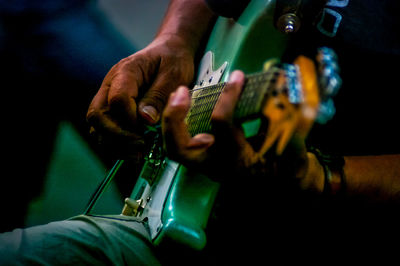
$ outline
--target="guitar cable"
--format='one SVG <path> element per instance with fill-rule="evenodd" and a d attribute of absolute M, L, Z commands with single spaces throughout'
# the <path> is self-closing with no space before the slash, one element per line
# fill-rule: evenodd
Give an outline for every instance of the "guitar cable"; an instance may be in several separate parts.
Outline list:
<path fill-rule="evenodd" d="M 107 174 L 103 180 L 92 195 L 89 201 L 83 214 L 85 215 L 89 215 L 91 211 L 92 211 L 99 199 L 103 194 L 111 183 L 114 178 L 125 161 L 122 159 L 118 159 L 115 163 L 111 169 Z M 144 138 L 145 140 L 150 138 L 150 139 L 154 138 L 154 134 L 161 131 L 160 130 L 161 126 L 158 124 L 153 126 L 145 125 L 145 129 L 143 133 Z"/>
<path fill-rule="evenodd" d="M 91 197 L 83 214 L 86 215 L 90 214 L 90 213 L 95 206 L 98 200 L 111 183 L 115 176 L 118 171 L 125 161 L 121 159 L 119 161 L 118 159 L 114 165 L 100 184 Z"/>

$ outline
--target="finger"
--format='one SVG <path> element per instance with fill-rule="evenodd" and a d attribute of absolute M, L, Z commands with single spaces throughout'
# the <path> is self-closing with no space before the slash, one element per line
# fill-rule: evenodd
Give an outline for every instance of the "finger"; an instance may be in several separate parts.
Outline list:
<path fill-rule="evenodd" d="M 88 116 L 93 112 L 94 112 L 97 110 L 104 109 L 107 105 L 107 97 L 109 89 L 109 84 L 108 86 L 104 80 L 101 86 L 96 94 L 93 98 L 91 103 L 90 104 L 88 112 Z"/>
<path fill-rule="evenodd" d="M 187 87 L 181 86 L 176 92 L 172 93 L 163 114 L 162 121 L 162 125 L 164 140 L 169 157 L 177 160 L 183 163 L 192 164 L 204 161 L 207 155 L 206 151 L 214 142 L 214 138 L 212 135 L 204 133 L 191 137 L 188 131 L 185 119 L 190 106 L 190 99 Z"/>
<path fill-rule="evenodd" d="M 101 85 L 99 90 L 91 102 L 87 115 L 87 121 L 99 131 L 109 131 L 114 134 L 119 134 L 122 126 L 126 128 L 131 128 L 135 125 L 136 117 L 136 105 L 134 100 L 137 95 L 137 82 L 141 81 L 140 75 L 131 70 L 130 66 L 126 65 L 127 60 L 121 60 L 121 62 L 114 66 L 107 74 Z"/>
<path fill-rule="evenodd" d="M 190 102 L 189 93 L 187 88 L 181 85 L 176 92 L 172 93 L 170 97 L 167 105 L 163 113 L 162 124 L 162 128 L 165 144 L 167 148 L 167 151 L 173 154 L 180 150 L 185 148 L 191 137 L 188 132 L 186 123 L 185 122 L 185 118 L 190 106 Z"/>
<path fill-rule="evenodd" d="M 231 123 L 235 107 L 238 100 L 245 80 L 244 73 L 240 71 L 234 71 L 231 75 L 229 81 L 226 86 L 223 90 L 217 102 L 211 117 L 213 123 Z"/>
<path fill-rule="evenodd" d="M 108 106 L 103 104 L 106 102 L 104 95 L 106 90 L 100 90 L 98 94 L 94 98 L 89 108 L 87 115 L 87 120 L 91 128 L 92 133 L 96 132 L 100 134 L 105 134 L 120 136 L 132 137 L 136 135 L 127 130 L 122 129 L 120 126 L 113 118 L 110 114 Z"/>
<path fill-rule="evenodd" d="M 141 100 L 139 104 L 139 112 L 141 116 L 147 120 L 151 124 L 158 122 L 161 114 L 165 106 L 169 96 L 178 86 L 182 85 L 186 85 L 189 81 L 185 82 L 175 74 L 172 70 L 161 73 L 161 69 L 159 75 L 157 76 L 149 90 L 146 93 Z"/>
<path fill-rule="evenodd" d="M 160 60 L 156 57 L 150 55 L 144 52 L 139 52 L 120 61 L 107 75 L 108 81 L 105 85 L 109 86 L 109 92 L 107 96 L 107 104 L 109 107 L 110 115 L 121 124 L 122 127 L 134 128 L 138 119 L 137 112 L 137 100 L 139 96 L 139 90 L 145 91 L 148 85 L 152 83 L 154 74 L 157 73 Z"/>
<path fill-rule="evenodd" d="M 286 147 L 292 138 L 296 128 L 297 124 L 298 123 L 292 122 L 287 122 L 283 124 L 283 127 L 282 132 L 277 144 L 276 153 L 279 157 L 280 154 L 281 156 L 284 151 Z M 296 118 L 291 118 L 294 119 Z"/>
<path fill-rule="evenodd" d="M 213 135 L 205 133 L 200 133 L 202 134 L 199 134 L 190 139 L 189 144 L 188 142 L 187 148 L 191 150 L 201 150 L 201 152 L 205 151 L 213 144 L 215 140 Z"/>
<path fill-rule="evenodd" d="M 280 124 L 271 124 L 268 129 L 265 139 L 265 141 L 262 146 L 260 150 L 259 149 L 259 154 L 263 155 L 268 152 L 271 147 L 275 144 L 281 132 L 279 125 Z"/>
<path fill-rule="evenodd" d="M 240 95 L 244 81 L 244 73 L 240 71 L 234 71 L 231 75 L 229 80 L 222 92 L 217 102 L 211 117 L 211 124 L 212 132 L 215 138 L 215 144 L 209 152 L 209 156 L 222 164 L 230 165 L 233 164 L 237 166 L 240 155 L 242 152 L 241 148 L 246 142 L 245 138 L 242 139 L 238 129 L 232 123 L 235 107 Z"/>
<path fill-rule="evenodd" d="M 237 166 L 247 168 L 254 164 L 262 159 L 263 158 L 259 156 L 259 154 L 255 152 L 253 148 L 250 144 L 246 139 L 242 130 L 235 130 L 234 133 L 234 138 L 240 152 L 238 160 L 239 165 Z"/>
<path fill-rule="evenodd" d="M 116 118 L 124 126 L 128 127 L 132 127 L 136 125 L 137 117 L 137 110 L 136 99 L 138 95 L 138 88 L 141 81 L 140 74 L 134 71 L 121 74 L 116 74 L 111 85 L 109 91 L 107 98 L 107 103 L 109 107 L 110 114 Z"/>
<path fill-rule="evenodd" d="M 107 97 L 109 90 L 109 86 L 102 86 L 94 97 L 89 107 L 87 114 L 87 122 L 92 126 L 91 130 L 93 134 L 95 129 L 98 131 L 103 131 L 110 130 L 111 132 L 118 133 L 121 129 L 108 117 L 106 115 L 109 109 L 108 104 Z"/>
<path fill-rule="evenodd" d="M 171 84 L 171 82 L 168 82 L 167 78 L 164 74 L 160 73 L 158 77 L 154 80 L 153 84 L 150 89 L 149 89 L 141 100 L 139 104 L 139 112 L 142 117 L 147 121 L 152 124 L 157 122 L 160 118 L 160 114 L 162 111 L 168 98 L 170 92 L 178 87 L 178 84 L 174 85 Z M 165 87 L 172 85 L 173 87 Z"/>

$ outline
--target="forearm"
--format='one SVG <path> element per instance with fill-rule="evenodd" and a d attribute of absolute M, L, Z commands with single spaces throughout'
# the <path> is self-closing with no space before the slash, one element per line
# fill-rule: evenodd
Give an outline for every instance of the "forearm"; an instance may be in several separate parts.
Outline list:
<path fill-rule="evenodd" d="M 345 158 L 346 164 L 345 162 L 344 170 L 346 178 L 347 192 L 350 195 L 355 195 L 360 194 L 369 196 L 373 199 L 380 200 L 389 200 L 400 201 L 400 155 L 382 155 L 380 156 L 354 156 Z"/>
<path fill-rule="evenodd" d="M 366 196 L 372 200 L 383 201 L 400 201 L 400 155 L 382 155 L 378 156 L 346 156 L 344 168 L 345 186 L 341 185 L 345 189 L 345 193 L 350 196 L 359 195 Z M 325 174 L 322 166 L 313 153 L 308 153 L 309 165 L 307 174 L 302 181 L 303 188 L 315 190 L 322 193 L 324 188 Z M 332 180 L 340 181 L 340 173 L 336 171 L 332 171 Z"/>
<path fill-rule="evenodd" d="M 215 19 L 216 15 L 211 11 L 203 0 L 171 0 L 162 24 L 155 38 L 171 35 L 177 36 L 179 38 L 183 39 L 187 46 L 194 54 L 198 48 L 203 38 Z"/>

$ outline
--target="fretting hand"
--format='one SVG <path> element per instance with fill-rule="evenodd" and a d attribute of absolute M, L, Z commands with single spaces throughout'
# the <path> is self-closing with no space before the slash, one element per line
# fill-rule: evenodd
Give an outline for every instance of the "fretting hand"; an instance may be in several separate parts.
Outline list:
<path fill-rule="evenodd" d="M 233 120 L 233 113 L 241 91 L 244 81 L 244 73 L 235 70 L 232 74 L 229 82 L 223 91 L 215 107 L 211 119 L 212 129 L 212 134 L 204 133 L 191 137 L 189 133 L 185 122 L 185 118 L 190 106 L 190 97 L 188 89 L 183 86 L 179 87 L 177 91 L 171 94 L 169 101 L 163 114 L 162 124 L 163 134 L 167 151 L 169 157 L 178 161 L 189 167 L 195 168 L 208 174 L 221 175 L 239 174 L 248 175 L 260 174 L 260 170 L 263 174 L 273 174 L 277 172 L 276 167 L 283 161 L 290 162 L 296 177 L 303 178 L 307 169 L 308 158 L 304 143 L 304 139 L 294 136 L 287 146 L 285 150 L 281 155 L 277 155 L 278 160 L 272 162 L 267 160 L 264 156 L 260 155 L 259 151 L 255 150 L 245 138 L 242 130 L 234 125 Z"/>

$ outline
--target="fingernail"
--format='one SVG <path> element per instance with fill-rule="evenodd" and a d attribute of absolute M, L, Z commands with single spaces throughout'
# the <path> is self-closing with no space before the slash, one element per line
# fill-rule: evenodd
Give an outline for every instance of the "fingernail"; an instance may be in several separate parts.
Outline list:
<path fill-rule="evenodd" d="M 144 106 L 142 109 L 142 111 L 150 117 L 154 122 L 158 121 L 159 115 L 156 109 L 152 106 Z"/>
<path fill-rule="evenodd" d="M 231 82 L 240 82 L 244 80 L 244 74 L 242 72 L 238 71 L 235 71 L 231 73 L 229 80 Z"/>
<path fill-rule="evenodd" d="M 197 135 L 196 135 L 192 138 L 195 139 L 197 142 L 198 140 L 198 143 L 209 146 L 214 143 L 215 138 L 214 137 L 213 135 L 207 134 L 199 134 Z"/>

